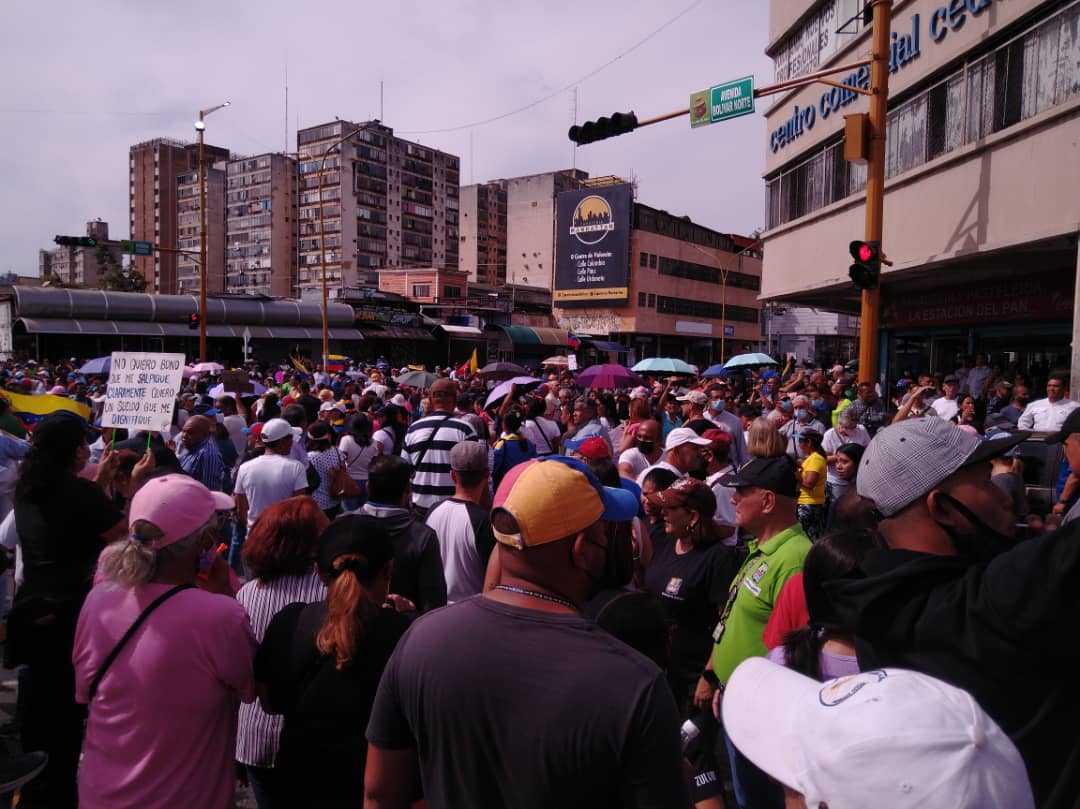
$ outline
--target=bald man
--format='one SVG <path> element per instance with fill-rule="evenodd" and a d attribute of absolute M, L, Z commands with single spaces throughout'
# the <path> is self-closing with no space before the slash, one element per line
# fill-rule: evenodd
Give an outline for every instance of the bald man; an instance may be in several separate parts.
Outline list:
<path fill-rule="evenodd" d="M 221 492 L 225 491 L 226 468 L 218 449 L 212 438 L 214 424 L 207 416 L 196 415 L 188 418 L 182 427 L 180 445 L 176 451 L 177 458 L 184 472 L 202 483 L 210 490 Z"/>

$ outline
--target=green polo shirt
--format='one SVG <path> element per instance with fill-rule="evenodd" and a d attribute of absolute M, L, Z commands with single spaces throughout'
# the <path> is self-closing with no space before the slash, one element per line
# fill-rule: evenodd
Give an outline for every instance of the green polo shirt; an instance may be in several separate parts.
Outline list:
<path fill-rule="evenodd" d="M 812 544 L 797 522 L 760 546 L 760 555 L 757 540 L 749 543 L 749 554 L 735 580 L 739 587 L 719 643 L 714 645 L 712 656 L 712 667 L 720 682 L 726 684 L 733 670 L 744 660 L 750 657 L 765 655 L 767 651 L 762 636 L 784 583 L 794 574 L 802 570 L 804 559 Z"/>

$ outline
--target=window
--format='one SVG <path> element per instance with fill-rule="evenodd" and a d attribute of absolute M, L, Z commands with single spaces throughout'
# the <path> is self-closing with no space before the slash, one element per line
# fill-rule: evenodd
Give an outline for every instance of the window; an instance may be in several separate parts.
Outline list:
<path fill-rule="evenodd" d="M 650 308 L 655 308 L 656 302 L 656 295 L 652 293 L 648 294 L 647 307 Z"/>
<path fill-rule="evenodd" d="M 653 269 L 657 269 L 657 259 L 658 257 L 654 254 L 649 254 L 649 267 Z"/>
<path fill-rule="evenodd" d="M 646 307 L 646 292 L 638 292 L 638 307 Z"/>
<path fill-rule="evenodd" d="M 462 290 L 460 287 L 456 286 L 445 285 L 443 289 L 443 297 L 446 299 L 460 299 L 462 296 Z"/>
<path fill-rule="evenodd" d="M 689 300 L 664 296 L 657 296 L 657 312 L 661 314 L 670 314 L 731 321 L 757 323 L 759 318 L 759 310 L 749 307 L 738 306 L 729 304 L 725 306 L 721 303 Z"/>
<path fill-rule="evenodd" d="M 648 267 L 648 254 L 642 251 L 639 255 L 639 266 L 643 268 Z"/>
<path fill-rule="evenodd" d="M 412 287 L 412 297 L 417 298 L 427 298 L 431 296 L 431 288 L 430 284 L 414 284 Z"/>

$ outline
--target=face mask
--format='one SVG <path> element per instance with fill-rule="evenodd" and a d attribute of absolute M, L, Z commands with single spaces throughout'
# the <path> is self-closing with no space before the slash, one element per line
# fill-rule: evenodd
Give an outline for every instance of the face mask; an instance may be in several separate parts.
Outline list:
<path fill-rule="evenodd" d="M 805 420 L 809 412 L 804 408 L 800 408 L 795 411 L 795 416 L 800 420 Z"/>
<path fill-rule="evenodd" d="M 647 441 L 638 441 L 637 446 L 640 452 L 646 455 L 651 454 L 655 449 L 655 443 Z"/>
<path fill-rule="evenodd" d="M 960 556 L 966 560 L 978 564 L 985 564 L 1000 554 L 1013 548 L 1016 543 L 1015 537 L 1001 533 L 990 527 L 978 517 L 964 504 L 950 495 L 939 493 L 939 497 L 947 500 L 969 523 L 975 529 L 975 533 L 964 533 L 952 528 L 945 528 Z"/>
<path fill-rule="evenodd" d="M 722 398 L 718 400 L 713 400 L 711 403 L 711 407 L 714 412 L 723 412 L 725 407 L 725 402 Z"/>
<path fill-rule="evenodd" d="M 822 409 L 825 405 L 824 401 L 819 399 L 812 402 L 812 407 L 816 410 Z"/>

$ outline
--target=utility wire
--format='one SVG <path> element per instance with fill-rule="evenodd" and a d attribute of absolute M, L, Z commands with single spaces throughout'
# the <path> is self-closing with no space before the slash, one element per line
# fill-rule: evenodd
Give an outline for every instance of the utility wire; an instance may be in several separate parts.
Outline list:
<path fill-rule="evenodd" d="M 422 135 L 454 132 L 486 125 L 514 116 L 532 109 L 590 79 L 637 49 L 672 25 L 704 2 L 706 0 L 695 0 L 691 4 L 640 40 L 608 61 L 576 80 L 528 104 L 510 111 L 485 119 L 466 124 L 434 129 L 403 131 L 396 134 L 402 135 Z"/>

